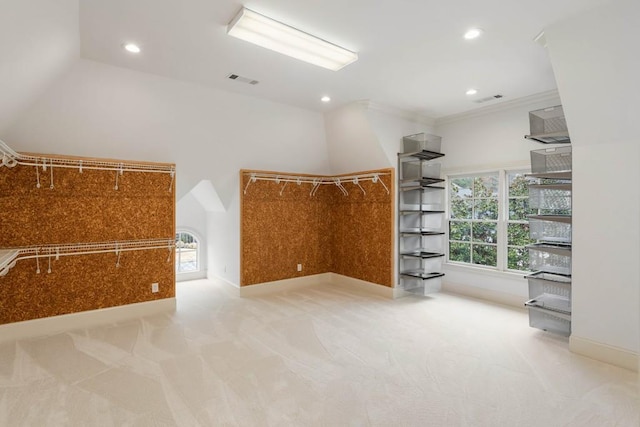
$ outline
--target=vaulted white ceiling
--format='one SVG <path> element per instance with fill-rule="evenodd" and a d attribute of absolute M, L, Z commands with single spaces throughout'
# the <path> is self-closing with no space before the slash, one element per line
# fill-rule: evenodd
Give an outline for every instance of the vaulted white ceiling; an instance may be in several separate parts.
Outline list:
<path fill-rule="evenodd" d="M 556 85 L 546 50 L 532 40 L 548 25 L 609 0 L 451 0 L 447 1 L 423 0 L 248 0 L 244 3 L 232 0 L 3 0 L 0 4 L 0 89 L 0 131 L 13 121 L 57 78 L 64 74 L 78 57 L 149 73 L 254 96 L 317 111 L 326 111 L 356 100 L 368 99 L 377 104 L 415 114 L 437 118 L 554 89 Z M 226 34 L 226 25 L 243 5 L 359 53 L 358 61 L 337 72 L 329 71 L 232 38 Z M 470 27 L 481 27 L 485 32 L 482 38 L 468 42 L 461 35 Z M 231 72 L 261 81 L 258 85 L 252 86 L 226 79 Z M 135 40 L 144 51 L 136 57 L 123 51 L 122 43 Z M 472 101 L 501 93 L 504 98 L 479 104 Z M 326 94 L 332 97 L 331 104 L 322 104 L 318 98 Z M 478 89 L 478 95 L 468 97 L 464 92 L 471 87 Z"/>
<path fill-rule="evenodd" d="M 556 85 L 546 50 L 534 41 L 535 36 L 549 24 L 607 1 L 603 0 L 451 0 L 447 1 L 423 0 L 248 0 L 243 3 L 235 0 L 80 0 L 81 57 L 101 62 L 260 97 L 309 109 L 323 111 L 351 101 L 365 99 L 390 107 L 435 118 L 450 115 L 501 101 L 478 104 L 474 100 L 498 94 L 506 101 L 555 89 Z M 242 5 L 359 53 L 358 61 L 337 72 L 329 71 L 235 39 L 226 34 L 226 26 Z M 256 87 L 240 83 L 225 78 L 230 72 L 261 81 Z M 485 35 L 473 41 L 465 41 L 462 34 L 470 27 L 482 28 Z M 136 41 L 144 51 L 136 56 L 124 52 L 121 45 L 128 41 Z M 326 94 L 332 97 L 331 105 L 321 105 L 319 98 Z M 468 88 L 477 88 L 477 95 L 470 97 L 464 94 Z"/>

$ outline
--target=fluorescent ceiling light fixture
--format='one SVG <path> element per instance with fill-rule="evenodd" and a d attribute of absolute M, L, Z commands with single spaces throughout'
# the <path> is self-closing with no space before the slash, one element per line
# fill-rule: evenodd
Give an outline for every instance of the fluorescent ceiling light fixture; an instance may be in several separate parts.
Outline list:
<path fill-rule="evenodd" d="M 470 89 L 466 91 L 466 95 L 471 95 L 469 96 L 477 94 L 477 90 L 472 88 L 473 89 Z"/>
<path fill-rule="evenodd" d="M 481 29 L 475 28 L 471 28 L 473 29 L 469 29 L 464 35 L 464 38 L 468 40 L 471 40 L 476 38 L 480 36 L 483 32 Z"/>
<path fill-rule="evenodd" d="M 140 53 L 141 51 L 140 47 L 137 45 L 133 43 L 128 43 L 124 45 L 124 49 L 132 53 Z"/>
<path fill-rule="evenodd" d="M 238 38 L 312 64 L 336 71 L 357 60 L 359 56 L 353 52 L 279 22 L 248 9 L 243 8 L 229 24 L 227 28 L 227 34 Z"/>
<path fill-rule="evenodd" d="M 331 101 L 331 98 L 328 96 L 323 96 L 321 99 L 322 102 L 327 103 Z"/>

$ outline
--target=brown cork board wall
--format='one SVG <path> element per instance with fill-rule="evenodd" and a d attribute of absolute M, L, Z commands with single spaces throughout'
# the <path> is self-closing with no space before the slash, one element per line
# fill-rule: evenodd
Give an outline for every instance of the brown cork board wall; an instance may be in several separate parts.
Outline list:
<path fill-rule="evenodd" d="M 51 189 L 50 167 L 46 172 L 39 168 L 40 189 L 36 187 L 37 179 L 35 167 L 19 165 L 13 168 L 0 167 L 0 249 L 12 247 L 150 239 L 166 239 L 172 241 L 175 235 L 175 188 L 168 173 L 126 172 L 118 176 L 118 190 L 114 189 L 116 181 L 116 171 L 106 171 L 53 168 L 53 189 Z M 49 263 L 47 258 L 40 258 L 40 274 L 36 273 L 35 259 L 21 260 L 0 279 L 0 324 L 173 297 L 175 296 L 174 258 L 168 249 L 160 249 L 123 252 L 117 268 L 115 253 L 67 256 L 51 262 L 51 273 L 47 273 Z M 151 293 L 151 283 L 159 283 L 159 293 Z"/>
<path fill-rule="evenodd" d="M 289 183 L 283 190 L 283 183 L 259 180 L 249 184 L 245 195 L 244 190 L 253 171 L 241 171 L 241 286 L 322 273 L 333 272 L 387 286 L 393 286 L 393 169 L 385 169 L 377 171 L 389 190 L 389 194 L 379 182 L 361 181 L 360 184 L 367 194 L 351 183 L 343 184 L 349 193 L 347 197 L 334 185 L 321 185 L 314 197 L 310 195 L 312 185 Z M 301 272 L 296 271 L 297 264 L 302 264 L 303 268 Z M 301 175 L 278 173 L 284 177 Z"/>
<path fill-rule="evenodd" d="M 328 188 L 320 188 L 315 196 L 310 196 L 311 184 L 288 184 L 280 196 L 283 184 L 267 181 L 257 181 L 249 186 L 243 195 L 241 219 L 242 234 L 241 281 L 243 285 L 260 283 L 327 272 L 331 267 L 331 218 L 329 214 L 329 202 L 332 191 Z M 303 272 L 297 272 L 297 263 L 303 264 Z M 242 192 L 249 178 L 245 177 Z"/>
<path fill-rule="evenodd" d="M 393 217 L 394 213 L 392 169 L 391 169 L 382 171 L 388 174 L 380 177 L 389 190 L 389 195 L 382 184 L 369 181 L 359 182 L 366 194 L 356 186 L 351 184 L 345 184 L 345 188 L 349 191 L 349 195 L 345 196 L 338 191 L 333 197 L 330 209 L 332 214 L 332 272 L 351 277 L 391 287 L 393 286 Z"/>

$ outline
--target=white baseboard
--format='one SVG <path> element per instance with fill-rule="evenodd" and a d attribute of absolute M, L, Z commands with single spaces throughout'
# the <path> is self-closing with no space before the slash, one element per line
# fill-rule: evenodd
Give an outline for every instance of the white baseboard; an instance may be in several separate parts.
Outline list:
<path fill-rule="evenodd" d="M 208 280 L 217 281 L 219 281 L 223 283 L 233 289 L 238 295 L 240 286 L 220 276 L 214 275 L 210 275 L 209 277 L 208 275 Z"/>
<path fill-rule="evenodd" d="M 328 282 L 340 286 L 350 287 L 379 295 L 387 298 L 396 299 L 405 296 L 405 292 L 397 287 L 393 288 L 386 286 L 334 273 L 324 273 L 314 275 L 244 286 L 239 288 L 222 278 L 218 279 L 238 289 L 240 297 L 247 297 L 264 295 L 269 293 L 287 291 Z M 504 293 L 471 286 L 443 282 L 442 290 L 448 292 L 472 297 L 523 309 L 526 298 Z"/>
<path fill-rule="evenodd" d="M 257 284 L 242 286 L 239 289 L 239 295 L 242 297 L 246 297 L 259 296 L 276 292 L 281 292 L 295 290 L 332 281 L 331 280 L 331 273 L 324 273 L 320 274 L 299 277 Z"/>
<path fill-rule="evenodd" d="M 384 297 L 393 299 L 404 296 L 404 291 L 400 289 L 386 286 L 346 276 L 335 273 L 330 273 L 330 277 L 331 283 L 341 286 L 347 286 L 359 289 L 367 292 L 376 294 Z"/>
<path fill-rule="evenodd" d="M 258 284 L 243 286 L 239 288 L 239 296 L 244 297 L 259 296 L 272 293 L 295 290 L 324 283 L 330 283 L 339 286 L 343 286 L 361 290 L 388 298 L 397 298 L 405 295 L 402 290 L 385 286 L 346 276 L 335 273 L 322 273 L 313 275 L 262 283 Z"/>
<path fill-rule="evenodd" d="M 144 316 L 165 312 L 176 311 L 176 298 L 166 298 L 158 300 L 125 305 L 56 316 L 0 325 L 0 342 L 16 340 L 54 334 L 75 329 L 81 329 L 124 321 Z"/>
<path fill-rule="evenodd" d="M 527 298 L 497 291 L 489 290 L 477 287 L 443 281 L 442 286 L 442 291 L 467 296 L 500 304 L 524 309 L 524 303 Z"/>
<path fill-rule="evenodd" d="M 624 349 L 597 342 L 584 338 L 572 335 L 570 338 L 569 349 L 574 353 L 617 366 L 637 372 L 639 369 L 639 356 L 637 353 Z"/>

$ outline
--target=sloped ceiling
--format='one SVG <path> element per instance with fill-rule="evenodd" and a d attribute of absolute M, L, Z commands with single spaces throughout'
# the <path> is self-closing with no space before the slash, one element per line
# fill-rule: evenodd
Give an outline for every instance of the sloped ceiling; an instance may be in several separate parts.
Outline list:
<path fill-rule="evenodd" d="M 40 93 L 79 57 L 108 64 L 261 98 L 302 108 L 325 112 L 355 101 L 364 100 L 433 118 L 439 118 L 485 106 L 473 102 L 500 93 L 505 98 L 489 102 L 494 104 L 555 89 L 556 84 L 546 51 L 533 42 L 534 35 L 552 23 L 611 0 L 541 0 L 537 2 L 494 0 L 455 0 L 448 2 L 429 0 L 417 2 L 387 0 L 378 2 L 331 0 L 322 1 L 250 0 L 242 3 L 235 0 L 192 0 L 181 2 L 169 0 L 1 0 L 0 8 L 0 138 L 9 124 L 37 98 Z M 267 14 L 359 52 L 360 60 L 338 72 L 331 72 L 240 41 L 226 35 L 225 26 L 242 5 Z M 461 34 L 472 25 L 485 29 L 485 36 L 469 44 L 462 40 Z M 231 72 L 261 80 L 259 85 L 243 85 L 225 78 Z M 128 40 L 142 44 L 143 54 L 134 57 L 123 52 L 122 46 Z M 324 93 L 333 96 L 332 104 L 325 105 L 318 100 Z M 472 98 L 463 93 L 473 86 L 480 91 Z"/>
<path fill-rule="evenodd" d="M 325 111 L 359 100 L 370 100 L 375 103 L 434 118 L 439 118 L 485 106 L 474 101 L 500 94 L 505 97 L 488 103 L 495 104 L 555 89 L 556 85 L 547 52 L 533 40 L 545 27 L 567 17 L 611 0 L 539 0 L 535 2 L 520 0 L 379 0 L 373 1 L 359 0 L 204 0 L 81 0 L 80 19 L 83 58 L 249 95 L 317 111 Z M 242 5 L 359 53 L 359 60 L 337 72 L 323 69 L 228 36 L 225 28 Z M 471 42 L 463 40 L 463 33 L 472 26 L 484 29 L 484 36 Z M 258 85 L 247 85 L 226 78 L 230 72 L 260 81 Z M 130 56 L 121 47 L 130 41 L 139 43 L 143 53 Z M 333 102 L 324 105 L 319 99 L 325 94 L 331 96 Z M 472 87 L 479 91 L 474 97 L 464 93 Z"/>
<path fill-rule="evenodd" d="M 79 28 L 79 7 L 78 0 L 1 0 L 0 8 L 0 138 L 9 126 L 16 119 L 58 78 L 79 58 L 80 47 Z"/>

